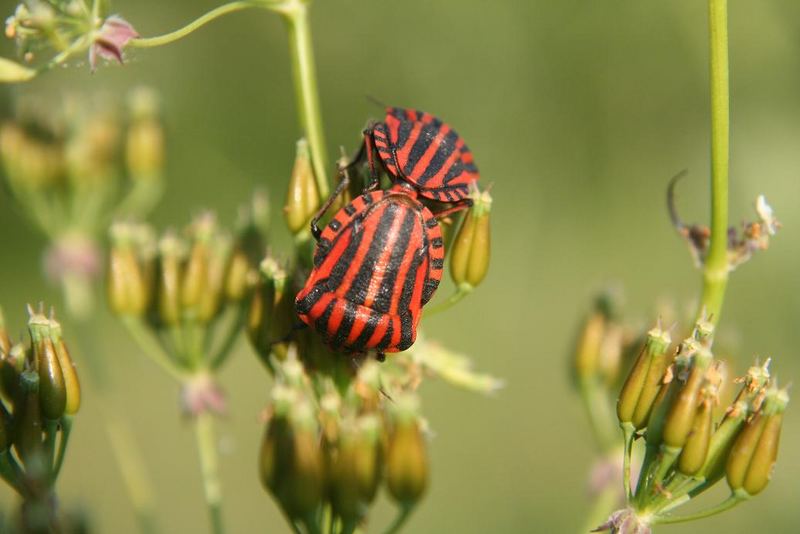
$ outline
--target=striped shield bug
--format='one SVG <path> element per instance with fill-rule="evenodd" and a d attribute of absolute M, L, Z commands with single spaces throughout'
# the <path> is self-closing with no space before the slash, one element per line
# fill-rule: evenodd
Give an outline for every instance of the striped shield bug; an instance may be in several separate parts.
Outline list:
<path fill-rule="evenodd" d="M 429 113 L 397 107 L 386 107 L 386 114 L 383 122 L 371 122 L 364 131 L 364 140 L 358 153 L 350 165 L 362 162 L 366 158 L 369 166 L 372 183 L 372 188 L 376 187 L 379 174 L 375 153 L 386 172 L 394 179 L 401 179 L 413 185 L 422 197 L 442 202 L 458 202 L 467 199 L 470 184 L 479 180 L 479 173 L 471 152 L 462 139 L 449 125 Z"/>
<path fill-rule="evenodd" d="M 313 259 L 313 269 L 304 287 L 296 297 L 296 310 L 301 320 L 321 334 L 327 344 L 335 350 L 356 353 L 376 350 L 380 360 L 385 352 L 398 352 L 409 348 L 414 342 L 422 308 L 432 297 L 441 279 L 444 260 L 444 245 L 437 217 L 452 213 L 461 206 L 448 209 L 435 215 L 419 201 L 416 190 L 408 183 L 398 182 L 389 189 L 366 192 L 338 211 L 321 233 Z"/>

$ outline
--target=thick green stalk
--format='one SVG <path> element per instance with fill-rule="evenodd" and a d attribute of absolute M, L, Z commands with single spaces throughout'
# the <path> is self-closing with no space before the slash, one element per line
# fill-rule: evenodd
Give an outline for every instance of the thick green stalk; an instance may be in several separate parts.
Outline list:
<path fill-rule="evenodd" d="M 316 77 L 316 71 L 309 19 L 309 0 L 290 0 L 274 8 L 283 15 L 287 25 L 298 116 L 304 135 L 308 141 L 314 173 L 320 197 L 325 199 L 329 194 L 329 186 L 327 171 L 329 162 L 322 124 L 321 109 Z"/>
<path fill-rule="evenodd" d="M 225 530 L 223 525 L 221 508 L 222 500 L 221 486 L 219 479 L 217 455 L 217 448 L 213 426 L 213 414 L 205 412 L 198 415 L 194 421 L 196 438 L 199 452 L 205 497 L 210 517 L 213 534 L 223 534 Z"/>
<path fill-rule="evenodd" d="M 706 312 L 713 323 L 717 323 L 720 315 L 729 273 L 729 268 L 727 244 L 728 240 L 728 201 L 730 112 L 729 107 L 729 72 L 727 18 L 727 0 L 709 0 L 710 83 L 711 105 L 711 241 L 703 272 L 703 289 L 700 313 Z"/>

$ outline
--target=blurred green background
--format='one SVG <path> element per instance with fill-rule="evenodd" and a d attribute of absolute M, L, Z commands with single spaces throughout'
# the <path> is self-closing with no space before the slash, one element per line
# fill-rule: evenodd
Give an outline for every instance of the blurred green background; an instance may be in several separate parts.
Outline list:
<path fill-rule="evenodd" d="M 408 533 L 577 532 L 587 509 L 586 483 L 594 451 L 585 417 L 568 381 L 568 355 L 577 326 L 594 292 L 611 282 L 624 286 L 627 316 L 653 321 L 655 302 L 666 297 L 687 308 L 699 294 L 699 275 L 669 224 L 663 204 L 667 180 L 684 167 L 691 175 L 678 189 L 686 220 L 706 220 L 708 155 L 707 24 L 705 2 L 436 0 L 375 1 L 317 0 L 312 17 L 326 132 L 332 153 L 341 144 L 352 150 L 366 120 L 382 114 L 364 95 L 433 112 L 453 124 L 472 147 L 485 184 L 494 183 L 493 265 L 484 286 L 453 310 L 424 322 L 426 334 L 474 357 L 479 368 L 507 379 L 507 388 L 490 400 L 430 382 L 422 389 L 425 411 L 436 434 L 431 446 L 433 477 L 431 490 L 407 529 Z M 202 207 L 213 207 L 228 221 L 255 186 L 267 186 L 277 202 L 282 200 L 298 134 L 284 28 L 277 15 L 252 11 L 228 16 L 179 43 L 160 49 L 133 51 L 126 66 L 103 68 L 91 76 L 86 66 L 55 72 L 25 86 L 0 88 L 0 107 L 5 118 L 15 95 L 62 90 L 121 92 L 138 83 L 153 86 L 162 94 L 170 151 L 167 195 L 152 220 L 160 226 L 180 226 Z M 731 215 L 734 223 L 751 217 L 755 195 L 765 193 L 785 226 L 769 250 L 738 270 L 730 283 L 721 329 L 736 372 L 741 374 L 754 356 L 774 356 L 773 369 L 784 383 L 800 374 L 800 4 L 795 0 L 731 1 L 732 117 Z M 130 419 L 156 489 L 159 519 L 165 532 L 205 532 L 206 518 L 191 427 L 178 416 L 176 386 L 140 355 L 120 327 L 102 309 L 92 326 L 95 340 L 72 340 L 100 353 L 110 370 L 115 392 L 103 407 L 88 390 L 59 487 L 63 503 L 89 509 L 98 532 L 135 533 L 135 522 L 102 427 L 103 411 L 114 410 Z M 230 398 L 230 415 L 221 424 L 224 514 L 232 532 L 285 532 L 278 509 L 258 484 L 255 465 L 262 428 L 258 418 L 271 383 L 243 341 L 221 378 Z M 790 405 L 774 481 L 760 497 L 724 515 L 687 526 L 662 527 L 658 532 L 800 532 L 797 490 L 800 471 L 800 408 Z M 26 302 L 58 302 L 59 296 L 41 277 L 42 239 L 0 195 L 0 297 L 14 332 L 22 330 Z M 113 7 L 147 37 L 176 28 L 220 2 L 206 1 L 116 0 Z M 389 521 L 393 510 L 384 500 L 372 517 L 372 532 Z M 0 488 L 0 504 L 9 506 L 13 496 Z M 11 14 L 14 2 L 2 0 L 0 13 Z M 289 240 L 279 229 L 276 248 Z"/>

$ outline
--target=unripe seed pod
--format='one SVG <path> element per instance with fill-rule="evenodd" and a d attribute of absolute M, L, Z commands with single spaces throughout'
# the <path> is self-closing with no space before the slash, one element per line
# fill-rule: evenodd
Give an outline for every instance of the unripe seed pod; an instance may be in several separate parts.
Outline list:
<path fill-rule="evenodd" d="M 183 308 L 187 310 L 196 310 L 204 294 L 208 277 L 208 261 L 209 252 L 207 243 L 203 241 L 196 241 L 192 246 L 182 282 L 181 300 Z"/>
<path fill-rule="evenodd" d="M 251 269 L 249 260 L 246 254 L 241 248 L 237 247 L 232 254 L 228 263 L 225 281 L 225 298 L 230 302 L 241 302 L 245 297 L 248 287 Z"/>
<path fill-rule="evenodd" d="M 284 212 L 287 225 L 292 234 L 297 234 L 306 229 L 310 219 L 320 207 L 320 199 L 312 167 L 307 140 L 303 138 L 297 142 L 295 163 L 291 173 Z"/>
<path fill-rule="evenodd" d="M 398 503 L 405 507 L 410 507 L 417 503 L 425 492 L 428 482 L 428 463 L 426 447 L 417 416 L 413 407 L 408 407 L 411 402 L 404 399 L 397 399 L 397 411 L 393 420 L 393 427 L 389 436 L 386 457 L 386 472 L 387 486 L 390 494 Z"/>
<path fill-rule="evenodd" d="M 704 398 L 696 412 L 692 428 L 680 456 L 678 463 L 678 468 L 680 472 L 688 476 L 692 476 L 699 472 L 705 462 L 709 448 L 711 434 L 712 430 L 713 408 L 713 400 L 710 398 Z"/>
<path fill-rule="evenodd" d="M 291 406 L 288 417 L 278 414 L 270 421 L 261 450 L 260 468 L 262 481 L 291 518 L 305 518 L 321 504 L 325 485 L 324 474 L 324 466 L 315 422 L 308 403 L 302 401 L 298 404 Z"/>
<path fill-rule="evenodd" d="M 267 359 L 271 351 L 273 342 L 277 340 L 273 335 L 275 328 L 273 324 L 276 318 L 276 300 L 279 294 L 283 292 L 286 280 L 286 273 L 272 257 L 266 257 L 259 266 L 259 281 L 252 295 L 248 311 L 247 326 L 247 333 L 251 343 L 262 358 Z M 288 330 L 280 336 L 286 336 Z"/>
<path fill-rule="evenodd" d="M 643 346 L 622 388 L 617 405 L 617 415 L 620 423 L 633 423 L 637 430 L 645 425 L 653 403 L 660 388 L 664 372 L 668 364 L 667 350 L 671 342 L 669 333 L 656 326 L 648 332 Z"/>
<path fill-rule="evenodd" d="M 16 402 L 20 397 L 21 391 L 20 380 L 20 376 L 24 369 L 27 356 L 25 347 L 21 344 L 15 344 L 5 357 L 0 359 L 0 392 L 5 399 L 12 403 Z"/>
<path fill-rule="evenodd" d="M 50 336 L 54 345 L 62 373 L 66 395 L 66 402 L 64 412 L 68 415 L 73 415 L 77 413 L 80 407 L 81 401 L 81 391 L 80 384 L 75 364 L 65 343 L 62 336 L 60 324 L 51 320 Z"/>
<path fill-rule="evenodd" d="M 109 303 L 112 312 L 118 315 L 124 315 L 141 316 L 146 310 L 149 300 L 149 290 L 145 273 L 135 249 L 134 229 L 124 224 L 112 226 L 112 245 L 110 251 L 107 288 Z"/>
<path fill-rule="evenodd" d="M 375 497 L 380 480 L 381 464 L 380 421 L 375 415 L 369 415 L 342 427 L 337 454 L 332 466 L 330 475 L 331 499 L 335 512 L 347 521 L 355 521 L 364 516 L 369 505 Z"/>
<path fill-rule="evenodd" d="M 21 374 L 20 384 L 22 393 L 19 405 L 15 405 L 14 424 L 14 447 L 18 455 L 26 464 L 40 452 L 42 445 L 42 419 L 39 401 L 39 378 L 35 371 L 26 371 Z"/>
<path fill-rule="evenodd" d="M 67 395 L 63 376 L 54 344 L 49 336 L 49 332 L 43 332 L 41 341 L 34 344 L 39 376 L 39 391 L 40 405 L 43 417 L 48 420 L 59 420 L 65 411 Z"/>
<path fill-rule="evenodd" d="M 580 336 L 576 345 L 574 361 L 573 365 L 575 376 L 579 382 L 591 379 L 595 374 L 597 368 L 600 348 L 606 328 L 607 318 L 601 310 L 594 310 L 587 318 L 583 326 Z"/>
<path fill-rule="evenodd" d="M 157 290 L 158 298 L 158 315 L 161 322 L 166 325 L 171 326 L 177 324 L 181 318 L 181 299 L 182 271 L 183 247 L 181 242 L 173 233 L 168 233 L 161 240 L 159 244 L 158 279 L 158 286 Z"/>
<path fill-rule="evenodd" d="M 204 291 L 201 296 L 198 312 L 198 319 L 202 322 L 209 322 L 216 316 L 220 309 L 226 278 L 225 278 L 231 247 L 231 238 L 221 234 L 216 234 L 209 244 L 209 254 L 206 274 L 207 278 Z"/>
<path fill-rule="evenodd" d="M 678 449 L 683 447 L 691 430 L 698 401 L 698 397 L 707 371 L 712 361 L 712 355 L 707 349 L 702 348 L 694 355 L 688 378 L 680 389 L 667 414 L 663 432 L 663 441 L 666 446 Z"/>
<path fill-rule="evenodd" d="M 492 199 L 488 191 L 480 192 L 476 189 L 472 196 L 474 204 L 465 216 L 452 247 L 450 263 L 451 276 L 456 285 L 460 286 L 465 284 L 471 287 L 477 287 L 485 277 L 488 271 L 491 251 L 490 240 L 490 216 Z"/>
<path fill-rule="evenodd" d="M 158 112 L 158 106 L 155 95 L 151 91 L 144 89 L 139 89 L 132 94 L 131 101 L 132 122 L 128 130 L 125 148 L 125 158 L 131 176 L 134 180 L 159 179 L 164 163 L 164 133 L 157 116 Z"/>
<path fill-rule="evenodd" d="M 769 393 L 762 409 L 746 422 L 744 427 L 736 439 L 729 455 L 726 470 L 728 484 L 733 491 L 743 490 L 751 496 L 760 493 L 768 484 L 777 456 L 783 413 L 788 402 L 788 394 L 785 389 L 779 391 L 773 388 Z"/>

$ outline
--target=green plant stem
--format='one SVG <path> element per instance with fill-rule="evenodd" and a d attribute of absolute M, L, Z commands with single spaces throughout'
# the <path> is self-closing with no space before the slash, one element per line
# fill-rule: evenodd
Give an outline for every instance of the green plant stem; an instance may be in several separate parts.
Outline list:
<path fill-rule="evenodd" d="M 212 528 L 213 534 L 223 534 L 225 530 L 223 525 L 221 508 L 222 500 L 221 486 L 219 482 L 217 448 L 213 425 L 214 423 L 212 414 L 205 412 L 198 415 L 194 421 L 196 438 L 200 460 L 204 491 Z"/>
<path fill-rule="evenodd" d="M 329 184 L 327 173 L 329 161 L 322 124 L 320 100 L 318 91 L 309 17 L 309 0 L 288 0 L 274 7 L 275 10 L 283 15 L 287 26 L 298 117 L 305 137 L 308 141 L 312 165 L 320 198 L 326 198 L 329 194 Z"/>
<path fill-rule="evenodd" d="M 677 516 L 663 515 L 665 516 L 655 516 L 650 524 L 668 524 L 692 521 L 707 518 L 718 514 L 728 510 L 748 499 L 750 497 L 745 494 L 737 492 L 730 495 L 726 500 L 716 506 L 693 514 Z"/>
<path fill-rule="evenodd" d="M 8 483 L 18 494 L 23 495 L 25 494 L 24 480 L 24 475 L 19 465 L 12 454 L 10 448 L 8 448 L 4 451 L 0 452 L 0 477 Z"/>
<path fill-rule="evenodd" d="M 426 318 L 445 311 L 449 309 L 471 293 L 475 288 L 469 284 L 464 283 L 464 284 L 459 285 L 455 293 L 454 293 L 444 301 L 434 306 L 430 307 L 423 312 Z"/>
<path fill-rule="evenodd" d="M 156 47 L 172 43 L 185 37 L 207 24 L 220 17 L 234 12 L 256 7 L 264 7 L 265 2 L 258 2 L 252 1 L 235 1 L 218 7 L 208 12 L 186 25 L 172 32 L 155 37 L 134 39 L 129 42 L 128 46 L 143 48 Z"/>
<path fill-rule="evenodd" d="M 632 498 L 631 483 L 631 460 L 633 441 L 634 441 L 635 429 L 631 423 L 625 423 L 622 425 L 624 442 L 623 471 L 623 485 L 626 498 L 629 502 Z"/>
<path fill-rule="evenodd" d="M 730 111 L 729 110 L 729 76 L 727 14 L 727 0 L 709 0 L 710 83 L 711 105 L 711 231 L 709 252 L 703 270 L 703 289 L 699 314 L 706 313 L 714 325 L 718 322 L 721 311 L 729 273 L 729 266 L 727 245 L 728 241 L 728 200 Z"/>
<path fill-rule="evenodd" d="M 175 364 L 157 340 L 150 335 L 139 317 L 131 316 L 122 316 L 120 318 L 123 324 L 142 350 L 147 356 L 167 373 L 178 381 L 182 383 L 185 378 L 183 371 L 178 367 Z"/>
<path fill-rule="evenodd" d="M 617 420 L 608 401 L 608 392 L 596 380 L 589 379 L 580 381 L 579 391 L 586 411 L 589 417 L 590 426 L 600 453 L 606 453 L 618 445 L 618 436 L 614 430 Z"/>
<path fill-rule="evenodd" d="M 52 480 L 56 480 L 58 477 L 63 464 L 70 435 L 72 426 L 72 416 L 65 415 L 60 419 L 61 429 L 61 437 L 58 444 L 58 448 L 55 454 L 51 476 Z"/>
<path fill-rule="evenodd" d="M 407 505 L 403 504 L 405 505 L 401 505 L 399 512 L 390 526 L 385 530 L 384 534 L 394 534 L 400 531 L 400 530 L 410 517 L 414 509 L 414 505 Z"/>

